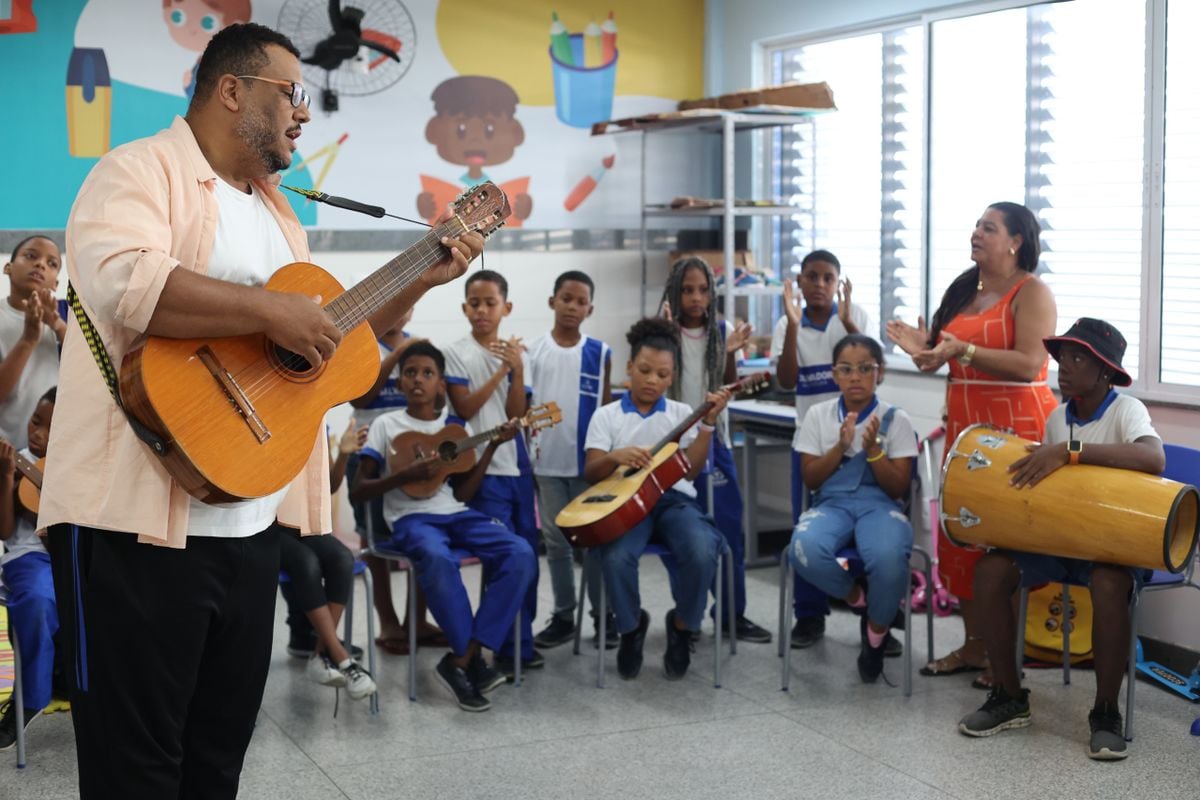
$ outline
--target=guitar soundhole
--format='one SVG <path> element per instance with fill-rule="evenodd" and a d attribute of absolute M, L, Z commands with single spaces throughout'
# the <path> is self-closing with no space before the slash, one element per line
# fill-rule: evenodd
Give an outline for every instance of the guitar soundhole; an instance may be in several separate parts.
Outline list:
<path fill-rule="evenodd" d="M 294 375 L 302 377 L 308 377 L 315 372 L 310 362 L 304 357 L 279 345 L 271 343 L 269 347 L 272 362 L 278 367 Z"/>
<path fill-rule="evenodd" d="M 617 497 L 615 495 L 607 494 L 602 495 L 594 495 L 587 498 L 583 501 L 585 504 L 590 503 L 605 503 L 614 501 Z"/>
<path fill-rule="evenodd" d="M 438 447 L 438 454 L 440 459 L 446 462 L 452 462 L 457 458 L 458 454 L 455 441 L 442 441 Z"/>

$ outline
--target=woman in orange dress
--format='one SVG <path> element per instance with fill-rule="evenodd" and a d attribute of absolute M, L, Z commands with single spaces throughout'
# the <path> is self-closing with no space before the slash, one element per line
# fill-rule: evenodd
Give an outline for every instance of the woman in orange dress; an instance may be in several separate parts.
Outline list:
<path fill-rule="evenodd" d="M 1040 226 L 1030 210 L 1017 203 L 1001 202 L 989 206 L 977 222 L 971 238 L 971 258 L 977 265 L 963 272 L 946 291 L 928 330 L 920 318 L 916 328 L 894 319 L 887 324 L 887 336 L 905 351 L 922 371 L 932 372 L 947 364 L 950 373 L 946 397 L 947 443 L 952 443 L 968 425 L 983 423 L 1014 430 L 1019 436 L 1040 442 L 1047 416 L 1058 403 L 1047 385 L 1048 354 L 1041 341 L 1055 332 L 1057 315 L 1052 291 L 1033 273 L 1038 266 Z M 942 532 L 938 541 L 939 571 L 949 591 L 959 598 L 966 639 L 961 647 L 921 669 L 924 675 L 946 675 L 987 668 L 986 655 L 972 601 L 972 583 L 976 561 L 983 553 L 954 546 Z M 990 679 L 985 675 L 975 684 L 990 689 Z"/>

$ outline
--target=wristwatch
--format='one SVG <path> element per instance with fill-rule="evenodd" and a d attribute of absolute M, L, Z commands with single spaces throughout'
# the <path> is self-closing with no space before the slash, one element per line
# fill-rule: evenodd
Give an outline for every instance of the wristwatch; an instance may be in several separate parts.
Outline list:
<path fill-rule="evenodd" d="M 1074 465 L 1079 465 L 1082 451 L 1082 442 L 1079 440 L 1069 440 L 1067 443 L 1067 449 L 1069 456 L 1069 464 Z"/>
<path fill-rule="evenodd" d="M 958 357 L 959 363 L 965 366 L 970 364 L 976 352 L 976 345 L 973 343 L 969 343 L 962 355 Z"/>

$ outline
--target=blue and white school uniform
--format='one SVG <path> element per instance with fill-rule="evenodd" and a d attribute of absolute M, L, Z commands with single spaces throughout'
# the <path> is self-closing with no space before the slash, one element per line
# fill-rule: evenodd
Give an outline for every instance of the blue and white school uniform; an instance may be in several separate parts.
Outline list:
<path fill-rule="evenodd" d="M 536 523 L 533 475 L 524 437 L 518 436 L 497 448 L 477 492 L 469 503 L 470 507 L 499 521 L 536 549 L 540 532 Z M 468 335 L 443 349 L 446 364 L 445 377 L 448 384 L 466 386 L 472 393 L 482 387 L 502 365 L 502 361 Z M 476 430 L 483 431 L 507 422 L 506 399 L 511 381 L 511 372 L 468 422 Z M 536 574 L 526 598 L 522 618 L 522 656 L 527 660 L 533 657 L 532 623 L 536 613 Z M 531 374 L 527 354 L 523 356 L 526 395 L 533 391 L 529 381 Z M 511 657 L 511 641 L 501 649 L 502 656 Z"/>
<path fill-rule="evenodd" d="M 792 469 L 791 500 L 793 522 L 797 521 L 803 509 L 804 490 L 800 466 L 799 442 L 804 419 L 809 409 L 817 404 L 840 396 L 840 391 L 833 379 L 832 358 L 834 346 L 849 333 L 838 315 L 838 307 L 834 302 L 828 319 L 823 326 L 816 325 L 808 318 L 807 307 L 802 312 L 801 321 L 795 335 L 794 345 L 796 349 L 798 370 L 795 391 L 796 425 L 791 456 Z M 797 573 L 794 586 L 794 610 L 797 618 L 823 616 L 831 613 L 826 595 L 809 584 Z M 785 346 L 787 320 L 785 316 L 776 323 L 771 346 L 772 361 L 776 364 Z M 852 305 L 851 318 L 860 331 L 869 331 L 869 317 L 860 305 Z"/>
<path fill-rule="evenodd" d="M 384 494 L 383 513 L 391 531 L 391 542 L 411 558 L 431 612 L 446 634 L 455 655 L 464 655 L 472 638 L 496 652 L 510 633 L 512 622 L 536 574 L 536 557 L 530 545 L 495 519 L 467 507 L 457 499 L 447 481 L 430 499 L 411 498 L 398 488 Z M 404 432 L 438 433 L 448 422 L 464 423 L 444 413 L 436 420 L 418 420 L 403 409 L 383 414 L 373 422 L 360 457 L 377 461 L 380 477 L 388 475 L 387 457 L 394 439 Z M 450 548 L 466 549 L 481 560 L 487 588 L 474 615 L 459 572 L 460 565 Z"/>
<path fill-rule="evenodd" d="M 723 585 L 724 596 L 733 599 L 736 614 L 739 618 L 745 615 L 746 601 L 744 552 L 745 538 L 743 523 L 744 499 L 740 489 L 729 437 L 728 412 L 722 411 L 711 444 L 709 461 L 695 481 L 700 505 L 710 513 L 730 549 L 733 564 L 734 586 Z M 681 328 L 681 354 L 680 397 L 682 402 L 693 410 L 703 403 L 707 392 L 720 387 L 707 386 L 708 373 L 705 367 L 707 342 L 707 333 L 705 328 Z M 732 327 L 726 320 L 720 325 L 723 364 L 725 359 L 724 344 Z M 708 482 L 712 478 L 713 508 L 708 508 Z"/>
<path fill-rule="evenodd" d="M 1146 406 L 1136 398 L 1111 389 L 1091 419 L 1081 419 L 1076 416 L 1074 399 L 1055 408 L 1047 419 L 1043 444 L 1063 447 L 1072 439 L 1088 444 L 1119 444 L 1132 443 L 1143 437 L 1161 438 L 1153 426 Z M 1068 582 L 1080 585 L 1090 585 L 1091 573 L 1096 562 L 1015 551 L 1006 551 L 1020 569 L 1022 586 L 1031 587 L 1054 582 Z M 1127 568 L 1136 582 L 1141 582 L 1149 572 L 1138 568 Z M 1103 531 L 1103 524 L 1092 527 L 1101 529 L 1100 535 L 1109 535 L 1111 531 Z"/>
<path fill-rule="evenodd" d="M 528 352 L 534 404 L 556 401 L 562 413 L 562 422 L 555 426 L 534 432 L 531 437 L 533 471 L 536 476 L 542 533 L 554 596 L 554 615 L 571 621 L 576 605 L 573 548 L 553 520 L 568 502 L 586 490 L 588 485 L 582 477 L 585 461 L 584 438 L 591 420 L 603 399 L 604 376 L 611 361 L 611 349 L 600 340 L 584 336 L 573 347 L 561 347 L 549 332 L 533 342 Z M 600 574 L 597 560 L 590 558 L 584 562 L 590 593 L 594 592 L 593 606 L 598 600 Z"/>
<path fill-rule="evenodd" d="M 29 515 L 19 512 L 15 516 L 15 531 L 5 543 L 5 553 L 0 558 L 0 577 L 8 593 L 7 608 L 11 630 L 18 638 L 21 661 L 23 701 L 26 708 L 39 710 L 50 704 L 55 651 L 53 640 L 59 626 L 49 555 L 36 531 L 34 521 Z M 36 460 L 26 447 L 20 451 L 23 456 Z"/>
<path fill-rule="evenodd" d="M 887 458 L 917 457 L 917 443 L 911 422 L 906 413 L 875 398 L 858 416 L 854 438 L 839 467 L 813 494 L 811 507 L 798 518 L 787 554 L 797 572 L 827 595 L 843 598 L 852 588 L 852 576 L 836 562 L 836 553 L 853 543 L 863 560 L 869 585 L 867 596 L 867 617 L 878 626 L 889 626 L 909 585 L 909 559 L 913 536 L 911 526 L 897 501 L 887 495 L 877 482 L 861 442 L 863 427 L 871 417 L 879 417 Z M 839 442 L 839 429 L 847 413 L 842 397 L 817 404 L 807 411 L 799 444 L 801 454 L 821 457 Z"/>
<path fill-rule="evenodd" d="M 407 398 L 399 386 L 400 366 L 396 365 L 376 396 L 367 406 L 353 409 L 352 413 L 357 425 L 369 425 L 381 415 L 407 406 Z M 382 535 L 385 527 L 380 509 L 381 504 L 377 498 L 371 501 L 352 505 L 357 531 L 365 534 L 366 518 L 366 508 L 371 507 L 373 516 L 374 528 Z M 358 461 L 358 452 L 350 455 L 347 461 L 346 472 L 346 482 L 352 484 L 357 471 Z M 377 342 L 381 361 L 389 356 L 395 350 L 377 338 Z M 410 338 L 410 334 L 403 332 L 403 338 Z"/>
<path fill-rule="evenodd" d="M 690 480 L 682 479 L 661 497 L 645 519 L 618 539 L 594 549 L 599 555 L 619 633 L 629 633 L 638 627 L 641 607 L 638 580 L 639 559 L 651 537 L 668 548 L 677 567 L 675 579 L 671 581 L 677 615 L 691 631 L 699 630 L 716 567 L 718 554 L 724 548 L 722 537 L 711 518 L 703 514 L 696 500 L 696 488 Z M 628 394 L 621 399 L 604 406 L 593 416 L 586 435 L 585 449 L 608 452 L 628 446 L 650 447 L 690 415 L 693 410 L 682 403 L 661 398 L 648 414 L 642 415 Z M 681 437 L 680 448 L 686 448 L 698 435 L 694 426 Z"/>

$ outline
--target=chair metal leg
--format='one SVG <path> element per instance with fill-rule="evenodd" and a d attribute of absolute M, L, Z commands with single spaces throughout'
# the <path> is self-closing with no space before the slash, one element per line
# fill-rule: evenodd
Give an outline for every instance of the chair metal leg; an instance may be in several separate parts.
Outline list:
<path fill-rule="evenodd" d="M 513 648 L 514 678 L 514 687 L 520 687 L 522 682 L 522 643 L 521 630 L 522 610 L 519 609 L 514 619 Z"/>
<path fill-rule="evenodd" d="M 410 701 L 416 701 L 416 664 L 418 651 L 417 646 L 417 621 L 410 616 L 410 621 L 408 633 L 409 639 L 408 671 L 409 695 Z M 408 589 L 408 608 L 415 611 L 417 599 L 417 577 L 415 573 L 415 566 L 409 560 L 407 573 Z"/>
<path fill-rule="evenodd" d="M 1024 665 L 1025 633 L 1029 594 L 1029 590 L 1021 587 L 1019 598 L 1019 608 L 1017 622 L 1017 636 L 1015 657 L 1016 661 L 1016 673 L 1018 677 L 1022 675 Z"/>
<path fill-rule="evenodd" d="M 912 604 L 911 581 L 910 587 L 902 601 L 904 605 L 904 614 L 905 626 L 903 659 L 904 663 L 903 670 L 903 684 L 905 697 L 911 697 L 912 693 Z"/>
<path fill-rule="evenodd" d="M 601 580 L 599 591 L 598 627 L 597 668 L 597 688 L 605 688 L 605 669 L 606 637 L 607 609 L 606 582 Z"/>
<path fill-rule="evenodd" d="M 20 652 L 18 637 L 12 626 L 12 619 L 8 617 L 8 636 L 12 647 L 14 662 L 14 685 L 12 697 L 15 706 L 16 724 L 17 769 L 23 769 L 26 765 L 26 750 L 23 683 Z"/>
<path fill-rule="evenodd" d="M 1070 587 L 1065 582 L 1062 586 L 1063 608 L 1062 637 L 1063 659 L 1063 685 L 1070 685 L 1070 630 L 1073 624 L 1071 613 L 1070 596 Z"/>
<path fill-rule="evenodd" d="M 1138 614 L 1140 597 L 1140 593 L 1135 586 L 1131 599 L 1130 643 L 1126 693 L 1125 729 L 1124 738 L 1131 743 L 1134 737 L 1134 700 L 1137 671 Z"/>
<path fill-rule="evenodd" d="M 374 645 L 374 616 L 370 601 L 373 596 L 373 580 L 369 567 L 361 572 L 363 580 L 365 595 L 367 645 L 364 649 L 366 650 L 368 659 L 368 669 L 378 683 L 376 649 Z M 368 703 L 368 710 L 371 715 L 376 715 L 380 714 L 378 687 L 370 696 Z"/>
<path fill-rule="evenodd" d="M 784 654 L 784 649 L 788 644 L 786 640 L 787 632 L 787 612 L 785 602 L 785 579 L 787 555 L 785 550 L 780 557 L 779 574 L 779 586 L 777 640 L 777 654 L 781 659 Z"/>
<path fill-rule="evenodd" d="M 730 655 L 736 655 L 737 651 L 736 622 L 736 596 L 726 597 Z M 726 580 L 732 594 L 734 591 L 734 568 L 732 550 L 724 559 Z"/>
<path fill-rule="evenodd" d="M 354 604 L 354 594 L 352 586 L 343 611 L 343 639 L 344 645 L 349 653 L 352 643 L 352 624 Z"/>
<path fill-rule="evenodd" d="M 785 558 L 784 562 L 783 579 L 785 591 L 785 609 L 791 607 L 792 601 L 794 576 L 791 561 Z M 789 691 L 791 650 L 790 640 L 783 649 L 781 691 Z"/>
<path fill-rule="evenodd" d="M 585 562 L 584 568 L 581 570 L 580 579 L 579 597 L 577 603 L 573 652 L 574 655 L 579 655 L 581 651 L 582 623 L 584 616 L 584 605 L 586 596 L 587 584 L 587 569 L 586 564 L 587 554 L 585 550 L 584 558 Z"/>
<path fill-rule="evenodd" d="M 935 661 L 934 632 L 934 620 L 935 614 L 933 598 L 928 596 L 933 590 L 927 588 L 926 619 L 927 617 L 927 664 Z M 927 554 L 926 557 L 926 569 L 925 574 L 927 587 L 933 587 L 933 569 L 931 557 Z"/>
<path fill-rule="evenodd" d="M 724 610 L 723 602 L 728 602 L 723 595 L 723 580 L 719 578 L 715 581 L 715 588 L 716 610 L 714 616 L 715 637 L 713 650 L 714 656 L 713 676 L 714 688 L 721 688 L 720 662 L 722 631 L 721 621 Z M 726 561 L 726 550 L 721 550 L 718 554 L 718 572 L 724 572 L 723 568 Z M 736 638 L 731 631 L 730 633 L 731 638 Z"/>

